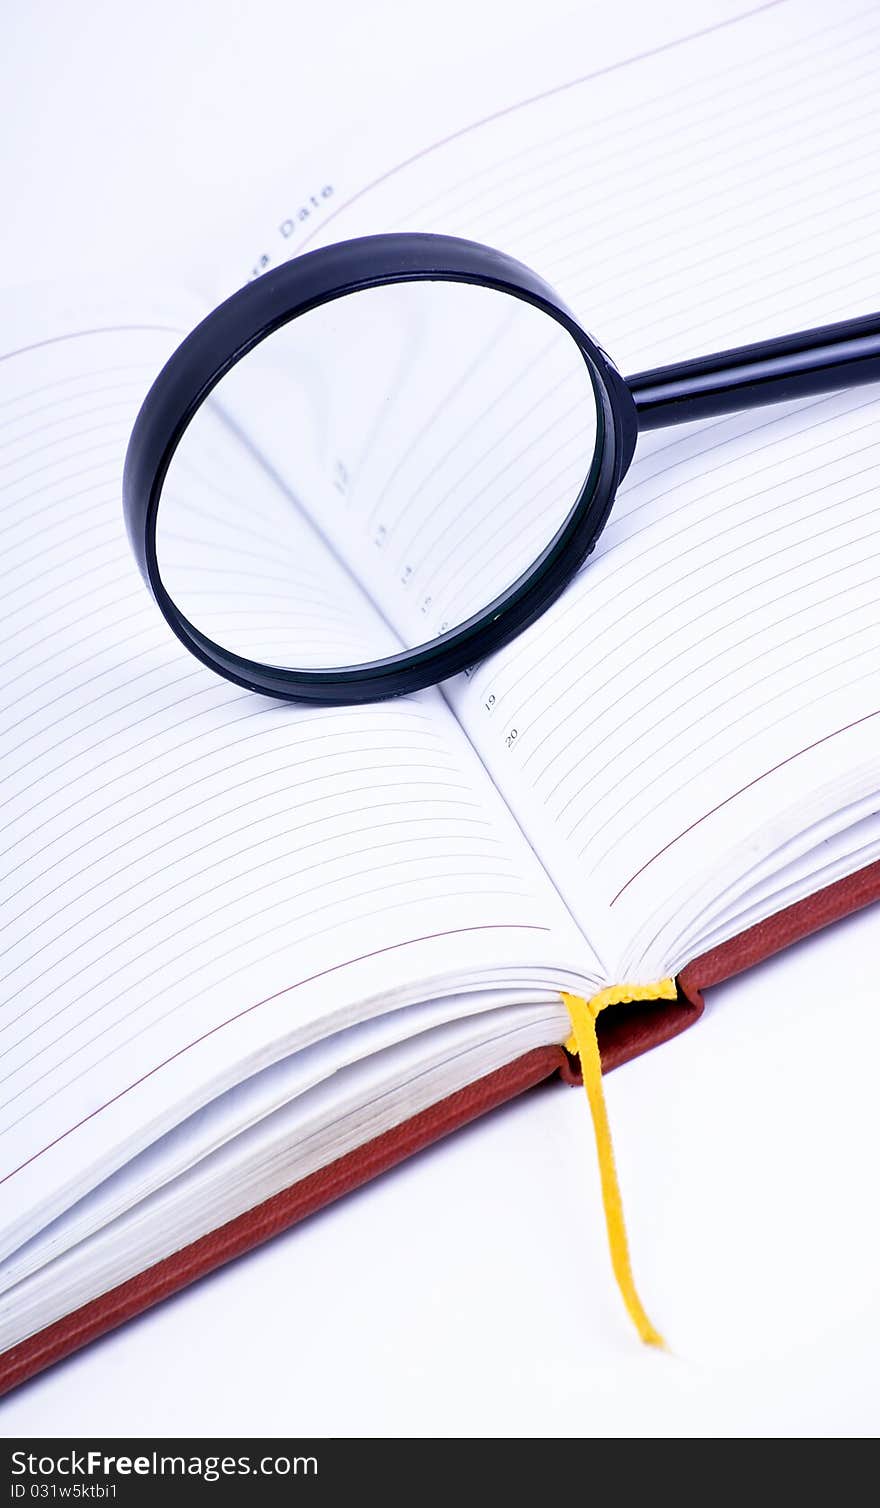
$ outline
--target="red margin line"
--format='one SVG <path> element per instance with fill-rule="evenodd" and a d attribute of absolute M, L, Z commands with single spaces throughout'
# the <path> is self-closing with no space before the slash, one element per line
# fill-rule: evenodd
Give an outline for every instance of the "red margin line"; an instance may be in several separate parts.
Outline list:
<path fill-rule="evenodd" d="M 767 777 L 808 752 L 820 746 L 831 739 L 879 715 L 880 708 L 832 732 L 790 755 L 740 788 L 693 822 L 649 859 L 631 876 L 617 893 L 609 904 L 613 906 L 631 884 L 654 862 L 666 852 L 676 843 L 723 807 Z"/>
<path fill-rule="evenodd" d="M 528 930 L 548 933 L 550 928 L 531 924 L 482 924 L 476 926 L 456 929 L 411 939 L 376 950 L 323 970 L 284 988 L 252 1004 L 211 1028 L 193 1041 L 186 1044 L 80 1120 L 29 1157 L 21 1164 L 0 1178 L 0 1186 L 92 1119 L 172 1062 L 219 1031 L 257 1009 L 280 998 L 290 992 L 327 975 L 391 951 L 440 938 L 488 930 Z"/>
<path fill-rule="evenodd" d="M 471 132 L 527 107 L 609 74 L 617 72 L 631 65 L 665 53 L 679 46 L 702 38 L 785 3 L 785 0 L 765 0 L 764 4 L 758 5 L 752 9 L 610 64 L 497 110 L 459 129 L 423 148 L 386 171 L 359 190 L 335 209 L 300 242 L 300 252 L 337 217 L 366 195 L 403 170 Z"/>

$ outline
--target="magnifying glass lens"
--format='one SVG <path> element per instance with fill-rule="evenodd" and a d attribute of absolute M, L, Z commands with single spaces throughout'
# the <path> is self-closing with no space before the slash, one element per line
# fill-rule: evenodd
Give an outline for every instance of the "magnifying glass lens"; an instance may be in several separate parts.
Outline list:
<path fill-rule="evenodd" d="M 303 671 L 347 669 L 427 647 L 493 610 L 549 550 L 590 483 L 601 438 L 593 379 L 583 352 L 565 326 L 536 305 L 487 285 L 428 279 L 363 288 L 308 309 L 260 341 L 228 370 L 192 417 L 172 456 L 162 487 L 156 521 L 156 552 L 160 581 L 178 611 L 199 634 L 246 662 Z"/>

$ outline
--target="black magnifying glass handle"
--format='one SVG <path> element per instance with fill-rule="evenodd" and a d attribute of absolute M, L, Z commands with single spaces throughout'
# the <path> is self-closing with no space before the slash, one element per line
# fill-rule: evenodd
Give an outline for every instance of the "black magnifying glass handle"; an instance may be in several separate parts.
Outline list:
<path fill-rule="evenodd" d="M 880 380 L 880 311 L 867 315 L 642 372 L 625 379 L 635 401 L 639 431 L 727 415 L 768 404 L 833 392 Z"/>

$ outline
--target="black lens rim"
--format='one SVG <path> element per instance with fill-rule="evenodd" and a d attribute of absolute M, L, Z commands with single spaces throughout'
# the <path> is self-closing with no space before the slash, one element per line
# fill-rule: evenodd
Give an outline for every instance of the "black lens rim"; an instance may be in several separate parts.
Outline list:
<path fill-rule="evenodd" d="M 126 528 L 142 576 L 174 634 L 199 660 L 235 684 L 276 698 L 329 705 L 357 704 L 413 692 L 457 674 L 497 650 L 534 622 L 556 599 L 594 547 L 609 515 L 617 485 L 631 458 L 636 432 L 635 405 L 615 366 L 546 283 L 522 264 L 486 246 L 453 237 L 423 234 L 389 234 L 346 241 L 298 257 L 249 284 L 218 307 L 183 341 L 154 382 L 135 422 L 124 465 L 123 498 Z M 597 400 L 597 441 L 591 472 L 566 522 L 534 565 L 483 611 L 443 637 L 394 656 L 349 667 L 309 670 L 269 666 L 238 657 L 202 634 L 179 610 L 162 583 L 156 552 L 156 522 L 164 478 L 181 437 L 203 401 L 230 368 L 265 338 L 309 309 L 362 289 L 399 282 L 425 280 L 458 281 L 491 287 L 528 301 L 559 322 L 575 340 L 586 362 Z"/>

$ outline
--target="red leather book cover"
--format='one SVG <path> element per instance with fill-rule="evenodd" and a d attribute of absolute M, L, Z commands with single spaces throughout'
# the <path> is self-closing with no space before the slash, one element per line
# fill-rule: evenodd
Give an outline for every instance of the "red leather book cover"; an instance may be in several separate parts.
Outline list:
<path fill-rule="evenodd" d="M 0 1394 L 7 1391 L 225 1263 L 231 1261 L 454 1130 L 557 1073 L 570 1083 L 580 1082 L 575 1063 L 560 1046 L 537 1049 L 445 1099 L 189 1245 L 0 1355 Z M 758 924 L 688 964 L 678 977 L 679 998 L 676 1002 L 616 1007 L 600 1016 L 598 1028 L 605 1072 L 674 1036 L 698 1019 L 703 1009 L 702 990 L 748 968 L 799 939 L 880 898 L 880 865 L 879 861 Z"/>

